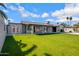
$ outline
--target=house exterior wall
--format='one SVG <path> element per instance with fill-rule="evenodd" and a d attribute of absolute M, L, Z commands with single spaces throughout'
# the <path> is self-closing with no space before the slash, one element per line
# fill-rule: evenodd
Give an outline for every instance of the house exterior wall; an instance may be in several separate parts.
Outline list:
<path fill-rule="evenodd" d="M 42 33 L 46 33 L 46 26 L 43 26 L 42 31 Z"/>
<path fill-rule="evenodd" d="M 22 33 L 25 34 L 26 34 L 26 33 L 27 27 L 26 29 L 27 26 L 22 24 Z"/>
<path fill-rule="evenodd" d="M 39 26 L 35 26 L 35 33 L 43 33 L 43 26 L 37 25 Z"/>
<path fill-rule="evenodd" d="M 26 30 L 28 34 L 29 32 L 29 34 L 32 33 L 33 33 L 33 26 L 32 25 L 28 25 Z"/>
<path fill-rule="evenodd" d="M 79 27 L 66 27 L 65 29 L 64 27 L 64 32 L 79 32 Z"/>
<path fill-rule="evenodd" d="M 24 25 L 23 23 L 22 28 L 22 33 L 24 34 L 28 34 L 33 33 L 33 26 L 31 25 Z"/>
<path fill-rule="evenodd" d="M 64 32 L 74 32 L 73 28 L 64 28 Z"/>
<path fill-rule="evenodd" d="M 34 31 L 34 26 L 32 24 L 31 28 L 31 32 L 33 35 Z"/>
<path fill-rule="evenodd" d="M 54 26 L 46 25 L 42 25 L 30 24 L 24 24 L 18 23 L 20 24 L 14 23 L 10 23 L 8 26 L 8 34 L 11 34 L 9 35 L 14 34 L 32 34 L 36 33 L 37 34 L 50 33 L 56 33 L 60 32 L 61 29 L 64 29 L 60 26 Z M 13 32 L 13 28 L 15 28 L 14 30 Z M 17 29 L 18 27 L 18 31 L 17 33 Z"/>
<path fill-rule="evenodd" d="M 48 28 L 47 33 L 52 33 L 52 26 L 51 26 L 49 27 Z"/>
<path fill-rule="evenodd" d="M 74 28 L 74 32 L 79 32 L 79 27 L 75 27 L 77 28 Z"/>
<path fill-rule="evenodd" d="M 57 26 L 57 32 L 60 32 L 60 28 L 61 27 Z"/>
<path fill-rule="evenodd" d="M 57 25 L 57 32 L 64 32 L 64 26 L 63 25 L 59 25 L 58 27 Z"/>
<path fill-rule="evenodd" d="M 22 26 L 23 25 L 19 24 L 12 23 L 8 25 L 8 35 L 17 34 L 21 34 L 22 32 Z"/>
<path fill-rule="evenodd" d="M 6 29 L 4 28 L 5 26 L 4 18 L 3 18 L 1 14 L 0 15 L 0 53 L 3 46 L 5 40 L 6 34 Z"/>
<path fill-rule="evenodd" d="M 41 33 L 39 34 L 44 33 L 52 33 L 52 26 L 35 26 L 35 33 Z"/>

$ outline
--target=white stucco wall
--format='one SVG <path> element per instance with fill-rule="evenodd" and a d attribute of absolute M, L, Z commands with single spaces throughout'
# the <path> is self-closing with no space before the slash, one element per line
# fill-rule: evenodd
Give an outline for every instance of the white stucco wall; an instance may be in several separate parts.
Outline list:
<path fill-rule="evenodd" d="M 74 32 L 73 28 L 64 28 L 64 32 Z"/>
<path fill-rule="evenodd" d="M 15 34 L 21 34 L 22 32 L 22 25 L 20 24 L 10 23 L 8 27 L 8 35 Z M 15 27 L 15 32 L 13 32 L 13 28 Z M 18 27 L 18 31 L 17 33 L 17 29 Z"/>
<path fill-rule="evenodd" d="M 0 53 L 3 46 L 5 39 L 6 34 L 6 30 L 4 30 L 4 28 L 5 24 L 4 19 L 1 15 L 0 13 Z"/>
<path fill-rule="evenodd" d="M 59 25 L 58 27 L 57 25 L 57 32 L 61 32 L 61 30 L 64 30 L 64 26 L 63 25 Z"/>

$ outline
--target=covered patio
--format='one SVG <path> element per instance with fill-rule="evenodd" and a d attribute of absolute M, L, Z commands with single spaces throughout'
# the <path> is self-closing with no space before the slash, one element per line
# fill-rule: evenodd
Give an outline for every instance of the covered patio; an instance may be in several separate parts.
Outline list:
<path fill-rule="evenodd" d="M 25 34 L 29 33 L 33 34 L 34 33 L 39 34 L 46 33 L 50 33 L 57 32 L 57 26 L 50 25 L 46 25 L 34 24 L 22 24 L 22 33 Z"/>

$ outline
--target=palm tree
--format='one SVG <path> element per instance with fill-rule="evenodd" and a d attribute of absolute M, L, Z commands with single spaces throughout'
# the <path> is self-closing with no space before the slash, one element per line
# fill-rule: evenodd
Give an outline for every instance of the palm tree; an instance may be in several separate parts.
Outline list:
<path fill-rule="evenodd" d="M 3 18 L 8 19 L 8 18 L 5 13 L 1 10 L 0 9 L 0 14 L 1 14 Z M 6 9 L 5 5 L 2 3 L 0 3 L 0 6 L 4 7 Z"/>
<path fill-rule="evenodd" d="M 69 18 L 70 17 L 66 17 L 67 21 Z"/>
<path fill-rule="evenodd" d="M 71 23 L 72 17 L 66 17 L 67 20 L 69 20 L 69 25 L 71 25 Z"/>
<path fill-rule="evenodd" d="M 71 26 L 72 17 L 70 17 L 70 24 Z"/>
<path fill-rule="evenodd" d="M 70 17 L 66 17 L 67 20 L 69 20 L 69 18 Z M 68 22 L 68 27 L 69 25 L 69 21 Z"/>

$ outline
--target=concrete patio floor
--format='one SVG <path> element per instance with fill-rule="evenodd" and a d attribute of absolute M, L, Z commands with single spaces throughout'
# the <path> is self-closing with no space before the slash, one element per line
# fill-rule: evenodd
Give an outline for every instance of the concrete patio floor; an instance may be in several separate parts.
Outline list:
<path fill-rule="evenodd" d="M 73 33 L 66 33 L 69 34 L 79 35 L 79 33 L 75 32 Z"/>

